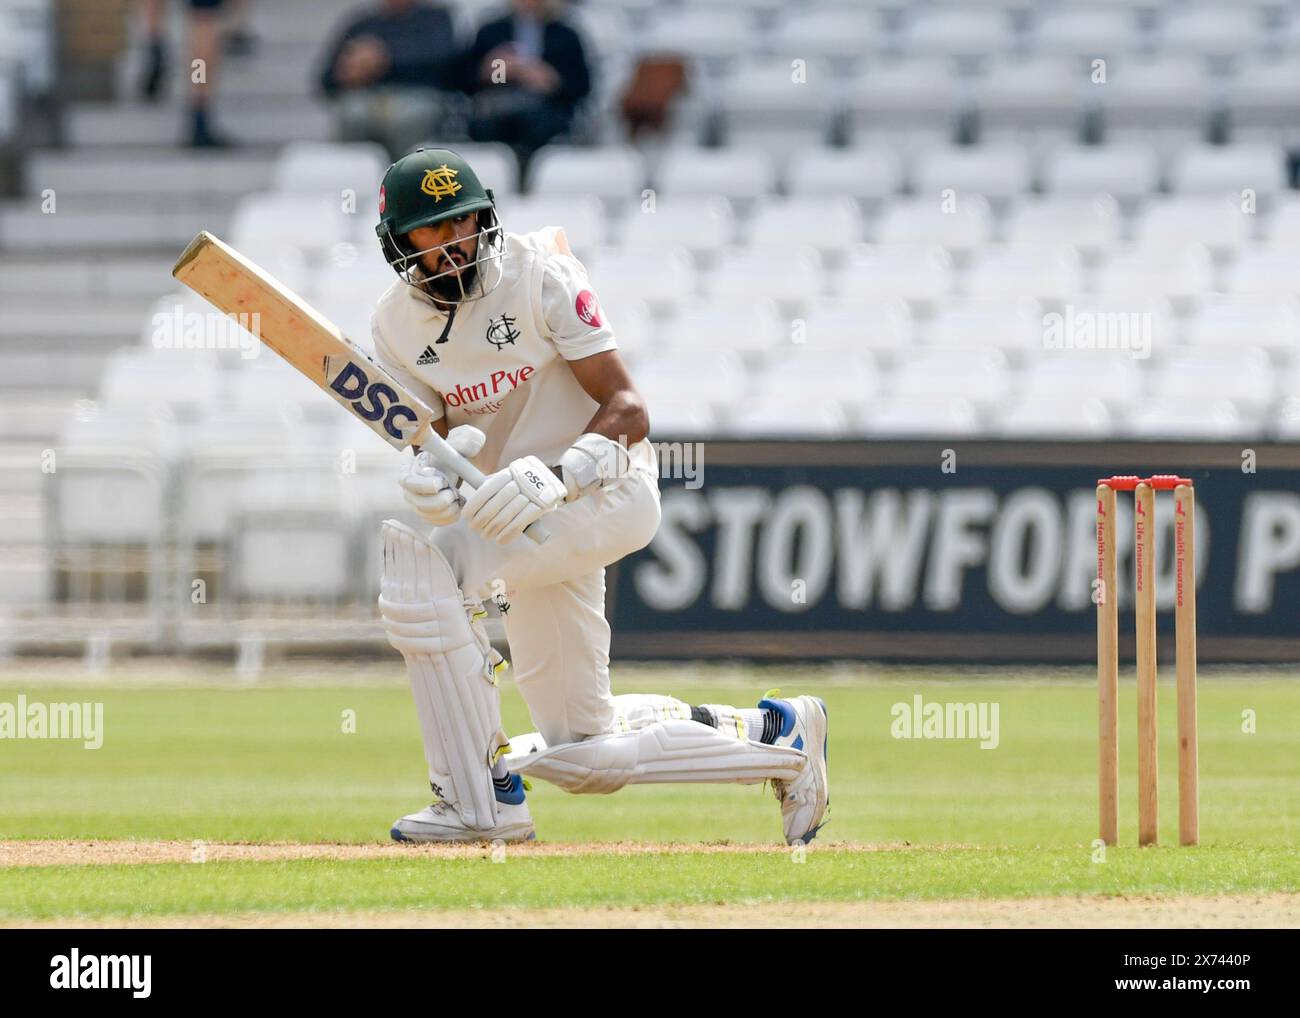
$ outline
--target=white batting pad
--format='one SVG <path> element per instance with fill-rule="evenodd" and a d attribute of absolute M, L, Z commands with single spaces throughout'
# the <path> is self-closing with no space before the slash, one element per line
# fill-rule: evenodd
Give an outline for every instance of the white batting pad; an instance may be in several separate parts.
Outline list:
<path fill-rule="evenodd" d="M 492 758 L 508 745 L 501 723 L 496 668 L 503 660 L 492 648 L 482 624 L 474 618 L 480 605 L 465 601 L 456 578 L 442 553 L 419 534 L 397 521 L 387 520 L 382 524 L 383 574 L 379 605 L 390 643 L 404 655 L 414 698 L 431 780 L 439 797 L 453 804 L 468 827 L 487 830 L 496 826 L 497 806 L 491 778 Z"/>
<path fill-rule="evenodd" d="M 582 794 L 608 794 L 630 783 L 756 783 L 770 779 L 791 782 L 799 773 L 807 760 L 801 751 L 727 736 L 710 726 L 695 721 L 674 719 L 653 722 L 637 730 L 599 736 L 547 748 L 537 732 L 511 740 L 512 753 L 506 757 L 507 766 L 514 772 L 542 778 L 570 792 Z"/>

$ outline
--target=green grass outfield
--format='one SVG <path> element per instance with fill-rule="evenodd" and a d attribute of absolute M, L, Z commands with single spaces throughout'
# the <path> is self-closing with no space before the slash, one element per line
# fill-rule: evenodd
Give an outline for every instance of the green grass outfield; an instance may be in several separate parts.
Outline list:
<path fill-rule="evenodd" d="M 1123 690 L 1121 847 L 1096 856 L 1096 694 L 1086 670 L 1007 679 L 906 670 L 807 669 L 796 683 L 769 669 L 675 667 L 620 669 L 618 691 L 667 691 L 693 702 L 754 703 L 768 686 L 819 693 L 831 709 L 831 822 L 797 867 L 788 851 L 759 851 L 782 840 L 778 805 L 762 786 L 636 786 L 610 796 L 575 797 L 536 781 L 530 799 L 541 842 L 573 847 L 550 855 L 512 847 L 502 867 L 481 855 L 214 861 L 0 866 L 0 922 L 54 918 L 433 908 L 532 908 L 1048 897 L 1062 895 L 1256 895 L 1300 889 L 1300 679 L 1274 673 L 1206 672 L 1200 690 L 1201 848 L 1178 850 L 1174 695 L 1171 686 L 1161 687 L 1161 849 L 1136 850 L 1134 697 L 1131 683 Z M 386 843 L 390 821 L 429 800 L 409 691 L 392 681 L 299 685 L 307 669 L 241 688 L 220 674 L 117 676 L 109 683 L 63 682 L 47 668 L 30 681 L 13 665 L 0 681 L 0 700 L 103 702 L 105 743 L 96 751 L 68 742 L 0 740 L 0 839 L 242 842 Z M 929 701 L 989 702 L 999 706 L 1000 742 L 989 750 L 972 741 L 904 740 L 891 737 L 891 708 L 918 695 Z M 530 728 L 518 694 L 507 684 L 503 707 L 509 732 Z M 654 852 L 663 843 L 695 843 L 700 851 Z M 645 843 L 641 850 L 601 850 L 612 843 Z M 355 712 L 356 733 L 344 733 L 345 712 Z"/>

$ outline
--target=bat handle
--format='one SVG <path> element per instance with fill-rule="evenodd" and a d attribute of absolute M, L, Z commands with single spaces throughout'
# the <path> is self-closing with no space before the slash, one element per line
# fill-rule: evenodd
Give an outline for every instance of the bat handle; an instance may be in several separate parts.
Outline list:
<path fill-rule="evenodd" d="M 475 488 L 481 487 L 485 478 L 481 471 L 472 465 L 468 459 L 451 446 L 438 434 L 429 428 L 419 443 L 437 464 L 454 472 Z M 541 545 L 549 539 L 550 534 L 540 521 L 535 521 L 523 531 L 534 543 Z"/>

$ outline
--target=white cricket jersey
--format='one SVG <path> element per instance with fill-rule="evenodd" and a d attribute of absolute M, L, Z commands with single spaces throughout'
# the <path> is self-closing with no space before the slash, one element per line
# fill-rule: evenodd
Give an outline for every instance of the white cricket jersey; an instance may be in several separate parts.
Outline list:
<path fill-rule="evenodd" d="M 439 343 L 449 317 L 422 292 L 399 279 L 381 296 L 371 319 L 376 359 L 435 409 L 435 418 L 446 417 L 449 429 L 468 422 L 483 431 L 488 439 L 474 464 L 488 474 L 525 455 L 537 455 L 549 466 L 580 436 L 598 408 L 565 363 L 617 348 L 617 343 L 595 297 L 585 267 L 571 254 L 561 229 L 553 227 L 527 234 L 505 233 L 501 282 L 489 295 L 458 306 L 444 342 Z M 647 440 L 630 450 L 635 461 L 651 454 Z"/>

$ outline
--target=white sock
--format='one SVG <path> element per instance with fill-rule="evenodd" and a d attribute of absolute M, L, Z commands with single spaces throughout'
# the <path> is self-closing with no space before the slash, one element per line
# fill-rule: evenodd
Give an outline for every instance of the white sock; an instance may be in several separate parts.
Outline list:
<path fill-rule="evenodd" d="M 755 741 L 764 741 L 765 727 L 769 727 L 767 723 L 767 715 L 774 712 L 757 708 L 739 708 L 728 705 L 705 704 L 701 705 L 712 714 L 716 721 L 716 727 L 723 733 L 734 737 L 748 739 Z"/>

